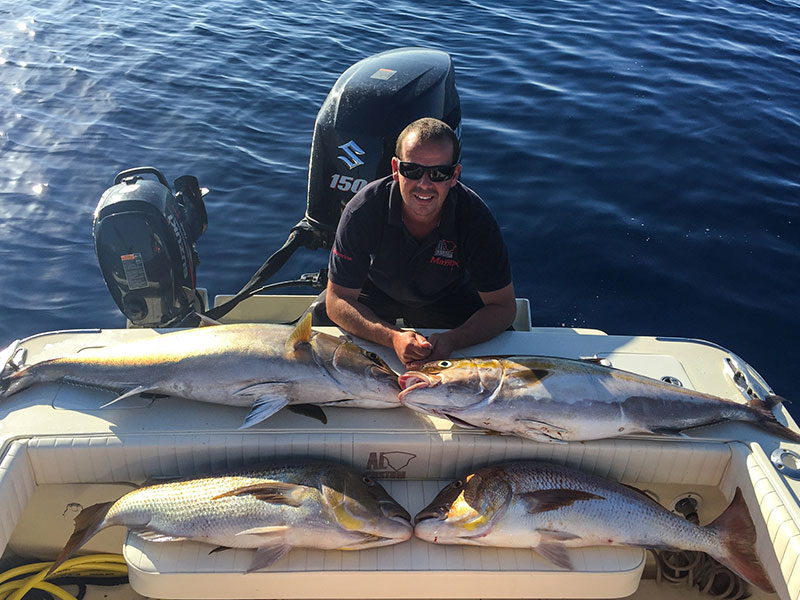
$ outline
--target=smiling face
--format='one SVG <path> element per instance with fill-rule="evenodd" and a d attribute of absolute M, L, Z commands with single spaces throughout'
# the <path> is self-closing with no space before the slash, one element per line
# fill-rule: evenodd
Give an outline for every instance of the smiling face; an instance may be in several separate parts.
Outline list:
<path fill-rule="evenodd" d="M 400 156 L 392 158 L 392 171 L 393 179 L 398 182 L 403 200 L 403 217 L 407 224 L 411 222 L 418 225 L 435 226 L 438 222 L 444 201 L 449 191 L 457 182 L 461 169 L 461 164 L 456 167 L 453 177 L 443 182 L 432 182 L 427 172 L 418 180 L 409 179 L 399 173 L 399 160 L 427 166 L 451 165 L 454 161 L 452 144 L 446 140 L 428 140 L 421 143 L 416 132 L 410 132 L 403 141 Z"/>

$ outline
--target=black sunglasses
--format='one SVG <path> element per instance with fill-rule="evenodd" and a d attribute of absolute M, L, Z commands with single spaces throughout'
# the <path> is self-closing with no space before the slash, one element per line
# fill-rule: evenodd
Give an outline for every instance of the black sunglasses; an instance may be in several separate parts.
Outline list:
<path fill-rule="evenodd" d="M 443 182 L 452 178 L 454 174 L 457 164 L 449 165 L 427 166 L 420 165 L 412 162 L 399 161 L 398 166 L 399 173 L 408 179 L 417 180 L 421 179 L 426 171 L 431 182 Z"/>

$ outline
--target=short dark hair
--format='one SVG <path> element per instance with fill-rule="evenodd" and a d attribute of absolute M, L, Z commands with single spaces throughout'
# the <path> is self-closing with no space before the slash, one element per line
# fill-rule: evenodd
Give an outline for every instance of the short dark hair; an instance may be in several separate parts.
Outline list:
<path fill-rule="evenodd" d="M 420 142 L 434 141 L 436 142 L 445 141 L 449 141 L 453 149 L 452 165 L 456 163 L 460 156 L 460 143 L 457 136 L 451 127 L 446 123 L 438 119 L 426 117 L 417 120 L 409 124 L 402 130 L 397 139 L 395 149 L 395 155 L 400 159 L 404 140 L 412 133 L 416 133 Z"/>

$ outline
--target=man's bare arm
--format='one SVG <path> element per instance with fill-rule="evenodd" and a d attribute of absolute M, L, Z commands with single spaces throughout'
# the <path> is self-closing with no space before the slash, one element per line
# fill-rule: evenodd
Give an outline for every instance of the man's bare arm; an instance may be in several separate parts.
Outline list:
<path fill-rule="evenodd" d="M 360 289 L 342 287 L 328 280 L 326 296 L 326 308 L 328 316 L 340 327 L 356 336 L 393 349 L 400 360 L 405 364 L 412 361 L 425 359 L 431 353 L 432 345 L 425 337 L 411 330 L 403 330 L 382 320 L 368 307 L 358 301 Z"/>
<path fill-rule="evenodd" d="M 406 365 L 411 368 L 415 368 L 428 361 L 441 359 L 449 357 L 453 351 L 489 340 L 507 329 L 514 321 L 516 314 L 516 300 L 513 282 L 500 289 L 492 292 L 478 292 L 485 306 L 478 310 L 460 326 L 451 330 L 440 333 L 431 334 L 428 339 L 433 345 L 433 351 L 423 360 L 418 360 Z"/>

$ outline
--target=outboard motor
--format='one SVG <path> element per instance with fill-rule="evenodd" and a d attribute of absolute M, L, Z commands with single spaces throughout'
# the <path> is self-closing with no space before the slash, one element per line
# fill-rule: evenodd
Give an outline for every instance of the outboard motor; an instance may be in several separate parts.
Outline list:
<path fill-rule="evenodd" d="M 461 137 L 461 113 L 459 96 L 456 89 L 454 67 L 450 56 L 442 51 L 419 48 L 403 48 L 380 53 L 359 61 L 344 72 L 335 83 L 317 115 L 312 144 L 308 178 L 307 205 L 304 218 L 293 228 L 284 246 L 270 256 L 244 287 L 229 301 L 208 311 L 206 315 L 214 319 L 220 318 L 243 300 L 266 288 L 288 285 L 310 285 L 316 289 L 323 289 L 326 283 L 325 272 L 305 275 L 299 280 L 264 286 L 265 282 L 276 273 L 296 250 L 303 246 L 313 250 L 331 247 L 343 208 L 356 192 L 369 182 L 389 174 L 397 136 L 410 122 L 423 117 L 434 117 L 444 121 Z"/>
<path fill-rule="evenodd" d="M 134 327 L 166 327 L 196 324 L 196 313 L 205 309 L 196 292 L 195 272 L 199 260 L 194 244 L 207 228 L 207 216 L 197 178 L 185 175 L 175 180 L 173 194 L 164 175 L 154 167 L 140 167 L 121 172 L 115 177 L 113 186 L 104 192 L 94 213 L 93 232 L 96 253 L 103 276 L 115 302 Z M 155 175 L 158 181 L 142 178 L 146 174 Z"/>
<path fill-rule="evenodd" d="M 402 48 L 373 55 L 354 64 L 338 78 L 317 115 L 311 148 L 305 216 L 293 227 L 285 244 L 272 255 L 233 298 L 203 314 L 215 320 L 225 315 L 240 302 L 266 288 L 305 285 L 324 290 L 327 271 L 303 275 L 299 279 L 264 285 L 299 247 L 330 249 L 342 210 L 356 192 L 371 181 L 389 174 L 397 136 L 410 122 L 423 117 L 434 117 L 446 121 L 461 138 L 461 112 L 452 60 L 446 52 L 420 48 Z M 151 166 L 121 172 L 101 198 L 94 217 L 95 248 L 103 275 L 117 305 L 133 326 L 158 327 L 197 325 L 203 306 L 196 293 L 195 270 L 198 260 L 193 246 L 207 226 L 207 217 L 196 178 L 187 175 L 176 180 L 174 197 L 164 176 Z M 158 181 L 141 177 L 146 174 L 154 175 Z"/>
<path fill-rule="evenodd" d="M 454 67 L 450 56 L 442 51 L 417 48 L 403 48 L 379 53 L 358 62 L 346 70 L 337 80 L 317 115 L 312 143 L 308 181 L 307 207 L 305 217 L 298 226 L 309 227 L 318 232 L 311 249 L 319 247 L 330 248 L 343 208 L 356 192 L 369 182 L 390 174 L 397 136 L 410 122 L 423 117 L 434 117 L 444 121 L 461 137 L 461 113 L 459 96 L 456 89 Z"/>

